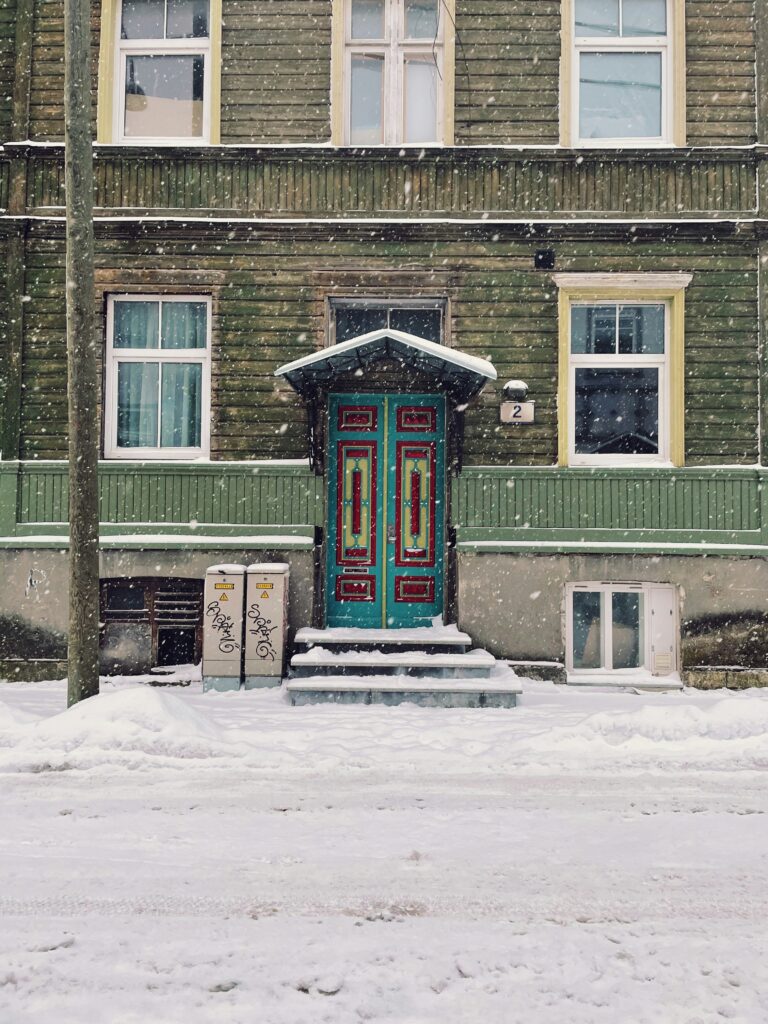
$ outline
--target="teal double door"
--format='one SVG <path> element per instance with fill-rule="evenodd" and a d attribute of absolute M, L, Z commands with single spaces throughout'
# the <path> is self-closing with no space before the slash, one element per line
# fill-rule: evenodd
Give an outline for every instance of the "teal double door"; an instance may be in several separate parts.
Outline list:
<path fill-rule="evenodd" d="M 429 625 L 432 618 L 443 613 L 443 587 L 445 547 L 445 405 L 442 395 L 389 395 L 356 393 L 329 396 L 328 465 L 329 495 L 326 577 L 327 623 L 329 627 L 400 628 Z"/>

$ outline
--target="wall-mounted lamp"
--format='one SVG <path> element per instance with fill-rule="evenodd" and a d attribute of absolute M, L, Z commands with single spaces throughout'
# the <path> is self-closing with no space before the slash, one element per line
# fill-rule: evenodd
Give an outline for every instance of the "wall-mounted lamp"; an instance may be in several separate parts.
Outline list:
<path fill-rule="evenodd" d="M 503 386 L 503 397 L 505 401 L 521 402 L 526 400 L 528 394 L 529 388 L 528 384 L 521 380 L 509 380 Z"/>

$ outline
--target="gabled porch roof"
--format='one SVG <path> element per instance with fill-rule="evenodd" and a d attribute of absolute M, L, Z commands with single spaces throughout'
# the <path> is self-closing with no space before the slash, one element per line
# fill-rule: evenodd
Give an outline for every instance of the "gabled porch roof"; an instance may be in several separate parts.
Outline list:
<path fill-rule="evenodd" d="M 480 392 L 488 380 L 496 380 L 496 370 L 490 362 L 408 333 L 390 329 L 380 329 L 323 349 L 281 366 L 275 371 L 275 375 L 284 377 L 303 398 L 312 399 L 320 390 L 330 390 L 339 376 L 358 370 L 366 370 L 380 360 L 393 359 L 420 372 L 432 375 L 456 404 L 466 403 Z"/>

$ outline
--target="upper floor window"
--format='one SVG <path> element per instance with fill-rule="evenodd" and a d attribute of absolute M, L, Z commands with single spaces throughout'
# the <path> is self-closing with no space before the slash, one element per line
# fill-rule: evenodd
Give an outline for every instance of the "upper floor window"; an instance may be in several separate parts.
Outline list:
<path fill-rule="evenodd" d="M 684 52 L 675 52 L 672 30 L 676 0 L 572 0 L 571 52 L 565 66 L 570 65 L 569 75 L 571 136 L 574 144 L 605 146 L 670 144 L 677 135 L 674 63 L 684 61 Z"/>
<path fill-rule="evenodd" d="M 439 144 L 445 140 L 445 89 L 444 40 L 445 0 L 345 0 L 343 69 L 344 143 L 359 146 L 407 144 Z"/>
<path fill-rule="evenodd" d="M 209 0 L 122 0 L 118 43 L 115 139 L 127 142 L 147 141 L 206 142 L 210 136 L 210 19 Z"/>
<path fill-rule="evenodd" d="M 107 311 L 106 387 L 105 400 L 105 456 L 113 458 L 134 458 L 188 459 L 207 455 L 209 447 L 210 386 L 210 299 L 200 297 L 142 296 L 110 296 Z"/>

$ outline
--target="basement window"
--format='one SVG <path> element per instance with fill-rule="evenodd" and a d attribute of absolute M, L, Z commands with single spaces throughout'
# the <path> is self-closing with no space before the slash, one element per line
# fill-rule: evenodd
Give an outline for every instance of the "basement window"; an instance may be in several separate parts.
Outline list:
<path fill-rule="evenodd" d="M 670 676 L 677 672 L 678 627 L 677 623 L 676 588 L 668 584 L 645 583 L 574 583 L 566 588 L 566 664 L 569 680 L 574 682 L 603 681 L 608 677 Z"/>
<path fill-rule="evenodd" d="M 106 389 L 105 416 L 105 457 L 110 458 L 192 459 L 207 455 L 209 447 L 210 390 L 210 299 L 198 296 L 130 296 L 110 296 L 107 309 Z"/>

